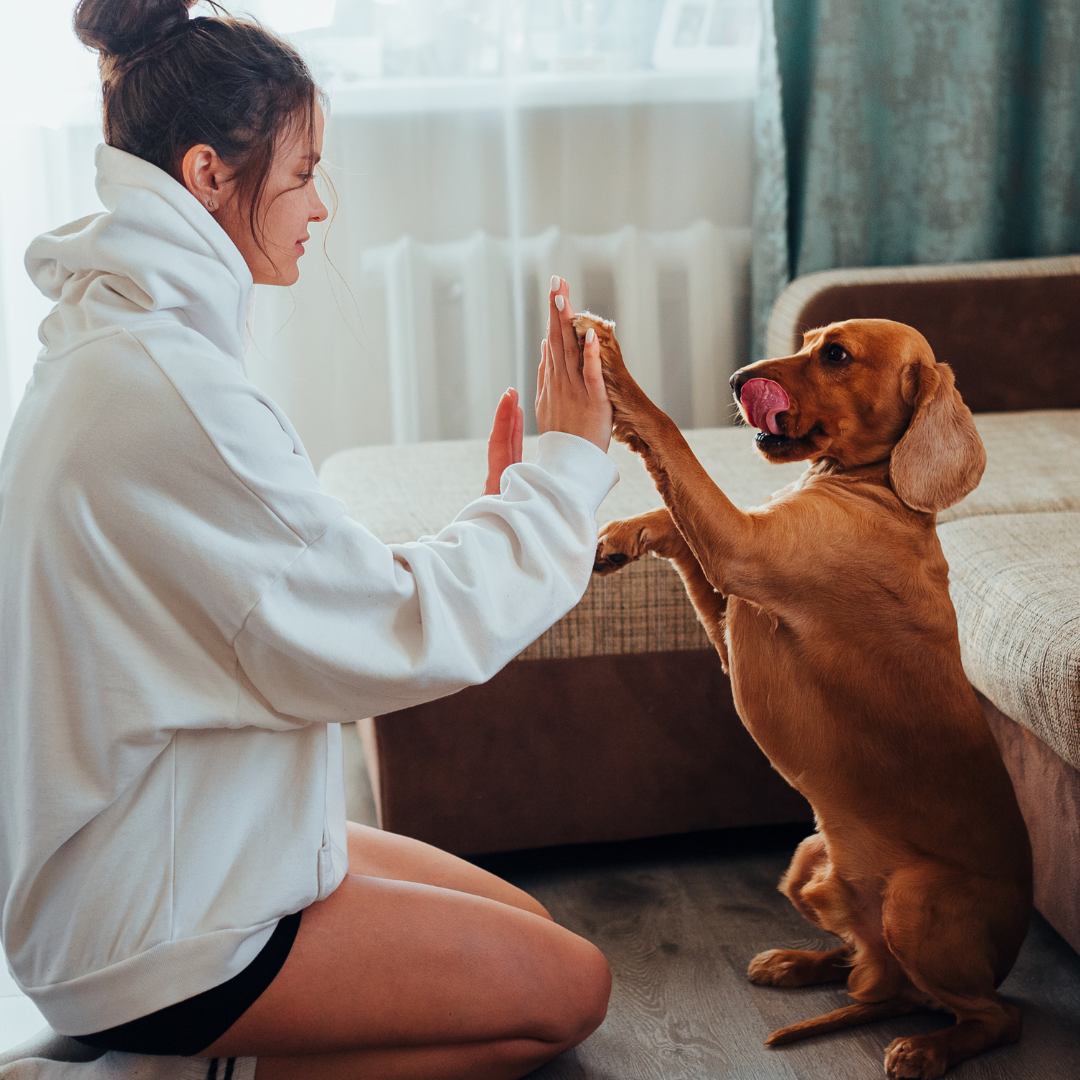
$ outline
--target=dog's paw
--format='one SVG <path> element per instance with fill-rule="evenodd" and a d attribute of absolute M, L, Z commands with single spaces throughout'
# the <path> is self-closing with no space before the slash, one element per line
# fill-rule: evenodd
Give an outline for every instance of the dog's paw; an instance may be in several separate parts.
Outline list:
<path fill-rule="evenodd" d="M 598 574 L 608 574 L 620 569 L 631 561 L 635 561 L 650 550 L 650 536 L 647 528 L 643 527 L 638 519 L 626 519 L 609 522 L 600 529 L 593 570 Z"/>
<path fill-rule="evenodd" d="M 599 343 L 601 364 L 605 379 L 618 379 L 627 372 L 618 342 L 614 334 L 615 323 L 588 311 L 581 311 L 573 318 L 573 325 L 579 348 L 583 348 L 586 332 L 591 328 L 596 335 Z"/>
<path fill-rule="evenodd" d="M 887 1047 L 884 1061 L 885 1073 L 889 1080 L 934 1080 L 944 1075 L 948 1067 L 948 1061 L 945 1047 L 936 1043 L 930 1035 L 896 1039 Z"/>
<path fill-rule="evenodd" d="M 795 987 L 818 983 L 824 981 L 819 971 L 821 954 L 799 950 L 775 949 L 757 954 L 750 962 L 747 972 L 749 980 L 757 985 L 780 987 Z"/>
<path fill-rule="evenodd" d="M 796 964 L 791 957 L 792 950 L 773 949 L 757 954 L 751 961 L 746 972 L 750 981 L 758 985 L 767 986 L 795 986 L 800 984 L 795 980 L 795 970 Z"/>
<path fill-rule="evenodd" d="M 601 365 L 606 388 L 613 408 L 613 436 L 636 452 L 645 453 L 649 448 L 636 429 L 635 420 L 641 413 L 655 408 L 628 372 L 614 330 L 615 324 L 584 310 L 575 316 L 573 323 L 579 346 L 583 347 L 585 334 L 590 327 L 596 334 L 599 344 Z"/>

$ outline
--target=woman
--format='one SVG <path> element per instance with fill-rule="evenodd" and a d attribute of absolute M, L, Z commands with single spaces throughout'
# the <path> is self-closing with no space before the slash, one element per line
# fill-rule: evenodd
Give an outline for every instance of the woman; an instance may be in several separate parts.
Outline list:
<path fill-rule="evenodd" d="M 424 844 L 345 823 L 339 722 L 413 705 L 487 679 L 581 598 L 597 541 L 594 512 L 618 476 L 605 453 L 612 423 L 595 340 L 587 343 L 581 372 L 566 283 L 554 280 L 536 404 L 541 440 L 535 465 L 520 464 L 521 412 L 511 391 L 496 410 L 485 493 L 431 542 L 383 546 L 322 491 L 288 419 L 246 379 L 242 362 L 250 285 L 295 282 L 309 224 L 327 216 L 311 181 L 322 143 L 323 113 L 307 68 L 289 47 L 254 24 L 225 18 L 188 19 L 189 0 L 82 0 L 74 16 L 77 35 L 101 53 L 106 144 L 98 150 L 98 189 L 107 211 L 36 239 L 26 258 L 31 276 L 57 304 L 40 329 L 44 347 L 0 462 L 0 866 L 4 947 L 16 978 L 56 1030 L 96 1046 L 152 1054 L 258 1057 L 258 1078 L 519 1077 L 587 1036 L 604 1018 L 611 976 L 598 950 L 552 922 L 536 900 L 490 874 Z"/>

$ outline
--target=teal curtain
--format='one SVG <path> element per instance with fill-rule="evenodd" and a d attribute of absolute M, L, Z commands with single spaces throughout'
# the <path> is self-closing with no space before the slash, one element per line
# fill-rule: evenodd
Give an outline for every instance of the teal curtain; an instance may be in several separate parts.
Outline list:
<path fill-rule="evenodd" d="M 957 262 L 1080 252 L 1080 0 L 763 0 L 763 35 L 755 129 L 757 162 L 752 269 L 754 304 L 754 359 L 763 355 L 764 329 L 773 300 L 791 278 L 829 268 Z"/>

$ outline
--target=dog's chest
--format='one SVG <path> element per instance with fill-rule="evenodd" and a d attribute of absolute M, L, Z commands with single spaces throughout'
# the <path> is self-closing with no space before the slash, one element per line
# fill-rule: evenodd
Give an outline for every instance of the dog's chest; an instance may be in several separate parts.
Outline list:
<path fill-rule="evenodd" d="M 830 708 L 811 629 L 801 633 L 791 622 L 746 600 L 731 596 L 728 600 L 726 622 L 728 665 L 735 705 L 744 724 L 776 766 L 786 774 L 785 763 L 807 731 L 807 721 Z"/>

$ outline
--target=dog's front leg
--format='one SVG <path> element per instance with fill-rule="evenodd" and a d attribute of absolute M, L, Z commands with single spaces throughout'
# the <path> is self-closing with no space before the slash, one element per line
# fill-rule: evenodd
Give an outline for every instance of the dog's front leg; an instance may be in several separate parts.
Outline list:
<path fill-rule="evenodd" d="M 600 574 L 610 573 L 650 552 L 673 563 L 681 578 L 701 622 L 720 656 L 723 667 L 727 672 L 727 648 L 725 630 L 726 598 L 714 589 L 665 507 L 631 518 L 609 522 L 601 528 L 593 571 Z"/>
<path fill-rule="evenodd" d="M 626 369 L 611 325 L 586 313 L 576 316 L 575 325 L 580 341 L 590 326 L 596 330 L 600 345 L 605 384 L 614 409 L 613 436 L 641 455 L 671 516 L 713 591 L 724 594 L 736 591 L 730 587 L 732 569 L 753 550 L 754 520 L 731 503 L 703 468 L 673 421 L 649 399 Z"/>

